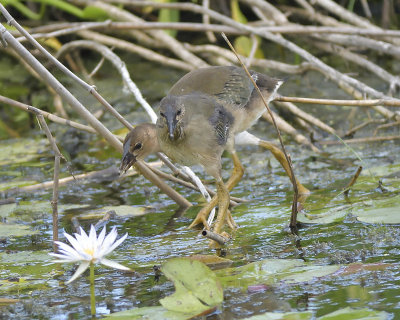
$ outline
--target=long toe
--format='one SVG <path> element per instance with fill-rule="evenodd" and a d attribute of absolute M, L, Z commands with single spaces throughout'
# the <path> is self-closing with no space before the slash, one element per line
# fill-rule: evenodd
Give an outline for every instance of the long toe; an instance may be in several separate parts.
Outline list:
<path fill-rule="evenodd" d="M 297 180 L 297 187 L 299 195 L 309 195 L 311 192 L 299 182 Z"/>
<path fill-rule="evenodd" d="M 208 215 L 206 211 L 201 210 L 197 215 L 196 217 L 190 225 L 189 228 L 192 228 L 200 224 L 203 224 L 204 228 L 205 228 L 208 230 L 210 230 L 210 226 L 208 225 L 207 220 Z"/>
<path fill-rule="evenodd" d="M 230 211 L 228 209 L 227 214 L 226 221 L 227 225 L 233 230 L 236 230 L 237 229 L 237 225 L 234 220 L 232 216 Z"/>

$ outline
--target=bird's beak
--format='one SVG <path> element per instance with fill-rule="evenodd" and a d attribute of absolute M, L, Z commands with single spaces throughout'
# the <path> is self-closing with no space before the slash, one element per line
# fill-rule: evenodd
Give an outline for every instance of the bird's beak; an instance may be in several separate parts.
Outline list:
<path fill-rule="evenodd" d="M 137 160 L 135 156 L 131 153 L 128 151 L 126 152 L 124 152 L 121 163 L 119 169 L 119 174 L 121 175 L 125 173 Z"/>
<path fill-rule="evenodd" d="M 174 116 L 170 116 L 172 117 L 167 117 L 167 124 L 169 136 L 170 139 L 173 140 L 175 135 L 175 131 L 177 122 Z"/>

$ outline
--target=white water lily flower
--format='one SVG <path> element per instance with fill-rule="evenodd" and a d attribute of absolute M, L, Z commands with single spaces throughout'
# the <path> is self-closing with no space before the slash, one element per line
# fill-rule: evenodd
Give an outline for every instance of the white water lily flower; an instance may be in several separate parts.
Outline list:
<path fill-rule="evenodd" d="M 59 241 L 55 241 L 59 248 L 59 253 L 49 253 L 49 254 L 59 259 L 53 261 L 58 263 L 75 262 L 80 262 L 80 265 L 72 277 L 67 283 L 74 281 L 77 278 L 88 268 L 91 263 L 100 263 L 109 267 L 124 270 L 130 270 L 130 269 L 116 262 L 103 258 L 109 254 L 125 240 L 128 234 L 127 233 L 118 240 L 116 242 L 117 234 L 116 227 L 114 227 L 106 237 L 106 230 L 105 226 L 97 238 L 95 227 L 91 225 L 89 237 L 80 226 L 80 234 L 75 233 L 75 238 L 69 234 L 65 233 L 64 234 L 73 247 Z"/>

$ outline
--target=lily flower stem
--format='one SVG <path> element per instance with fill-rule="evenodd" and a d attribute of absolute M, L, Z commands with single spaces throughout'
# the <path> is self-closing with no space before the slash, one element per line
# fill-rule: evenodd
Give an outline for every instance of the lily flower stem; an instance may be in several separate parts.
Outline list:
<path fill-rule="evenodd" d="M 95 296 L 94 277 L 94 264 L 92 261 L 90 264 L 90 283 L 91 301 L 91 313 L 92 317 L 94 317 L 96 313 Z"/>

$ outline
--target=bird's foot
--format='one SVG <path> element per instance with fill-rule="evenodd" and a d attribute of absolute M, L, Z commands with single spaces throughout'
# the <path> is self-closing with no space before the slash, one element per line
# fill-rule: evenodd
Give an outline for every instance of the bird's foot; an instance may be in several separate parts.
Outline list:
<path fill-rule="evenodd" d="M 237 229 L 237 225 L 234 220 L 230 212 L 230 210 L 228 210 L 227 213 L 226 222 L 230 229 L 234 230 Z"/>
<path fill-rule="evenodd" d="M 210 227 L 208 223 L 207 222 L 208 212 L 202 209 L 197 215 L 196 217 L 190 225 L 189 228 L 192 228 L 199 224 L 203 224 L 203 225 L 206 230 L 210 230 Z"/>
<path fill-rule="evenodd" d="M 298 193 L 300 196 L 304 195 L 308 195 L 312 192 L 301 184 L 302 183 L 297 182 L 297 185 Z"/>

